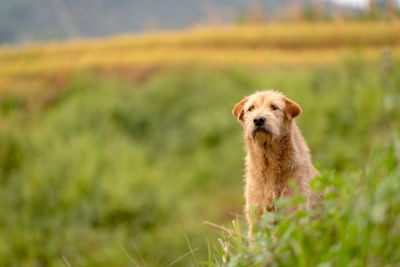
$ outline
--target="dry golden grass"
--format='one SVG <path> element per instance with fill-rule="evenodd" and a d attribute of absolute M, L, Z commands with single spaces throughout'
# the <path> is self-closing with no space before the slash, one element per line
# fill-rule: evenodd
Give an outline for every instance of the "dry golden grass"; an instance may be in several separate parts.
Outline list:
<path fill-rule="evenodd" d="M 142 68 L 176 66 L 195 64 L 204 64 L 214 66 L 242 65 L 251 66 L 302 66 L 335 64 L 345 56 L 356 52 L 368 60 L 376 60 L 380 58 L 383 47 L 390 47 L 394 57 L 398 57 L 400 53 L 400 25 L 396 23 L 370 22 L 368 23 L 315 23 L 256 25 L 248 26 L 196 28 L 184 31 L 175 31 L 89 40 L 81 40 L 62 43 L 48 43 L 38 44 L 22 47 L 0 47 L 0 92 L 14 91 L 21 87 L 23 91 L 28 81 L 33 87 L 35 83 L 40 85 L 44 79 L 51 79 L 70 72 L 82 70 L 116 72 L 123 70 L 130 70 L 134 71 Z"/>

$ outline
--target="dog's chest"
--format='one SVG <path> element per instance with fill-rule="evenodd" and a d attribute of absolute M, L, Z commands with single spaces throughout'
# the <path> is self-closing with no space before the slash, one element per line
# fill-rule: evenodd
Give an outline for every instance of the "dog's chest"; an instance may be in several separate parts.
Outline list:
<path fill-rule="evenodd" d="M 249 169 L 247 174 L 246 191 L 246 199 L 250 204 L 267 205 L 271 204 L 274 199 L 281 197 L 286 197 L 291 195 L 291 191 L 288 185 L 288 172 L 280 169 L 279 166 L 270 166 L 270 168 L 262 169 L 264 170 Z"/>

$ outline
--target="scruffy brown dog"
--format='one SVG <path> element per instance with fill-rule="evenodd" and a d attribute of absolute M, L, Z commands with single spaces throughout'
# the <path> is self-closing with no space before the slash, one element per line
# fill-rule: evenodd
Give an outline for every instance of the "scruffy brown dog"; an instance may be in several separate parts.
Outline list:
<path fill-rule="evenodd" d="M 311 206 L 316 197 L 310 188 L 309 183 L 318 173 L 312 163 L 309 149 L 294 120 L 302 111 L 299 105 L 278 92 L 271 90 L 266 90 L 246 97 L 234 106 L 232 113 L 241 123 L 244 129 L 244 136 L 247 150 L 246 163 L 246 181 L 245 192 L 246 204 L 245 211 L 249 226 L 249 238 L 252 239 L 253 218 L 252 214 L 252 206 L 258 206 L 258 218 L 264 209 L 274 211 L 273 199 L 280 197 L 288 197 L 293 195 L 293 189 L 289 187 L 289 180 L 294 179 L 297 183 L 301 192 L 307 199 L 307 207 Z"/>

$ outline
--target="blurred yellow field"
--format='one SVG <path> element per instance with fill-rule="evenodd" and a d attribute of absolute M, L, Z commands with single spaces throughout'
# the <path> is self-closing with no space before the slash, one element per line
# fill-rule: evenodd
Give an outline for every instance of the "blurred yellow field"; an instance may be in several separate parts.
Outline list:
<path fill-rule="evenodd" d="M 380 58 L 383 48 L 389 48 L 396 59 L 399 55 L 400 45 L 400 25 L 395 22 L 388 23 L 384 22 L 352 23 L 318 23 L 251 25 L 244 26 L 196 28 L 183 31 L 174 31 L 90 40 L 83 40 L 60 43 L 50 43 L 38 44 L 22 47 L 0 47 L 0 91 L 4 92 L 15 89 L 11 85 L 22 81 L 39 82 L 44 77 L 49 78 L 79 70 L 116 72 L 123 71 L 134 71 L 138 69 L 156 66 L 162 68 L 169 66 L 178 66 L 192 64 L 203 64 L 220 67 L 235 65 L 248 66 L 310 66 L 331 65 L 337 63 L 345 57 L 351 54 L 356 54 L 367 60 L 376 60 Z"/>

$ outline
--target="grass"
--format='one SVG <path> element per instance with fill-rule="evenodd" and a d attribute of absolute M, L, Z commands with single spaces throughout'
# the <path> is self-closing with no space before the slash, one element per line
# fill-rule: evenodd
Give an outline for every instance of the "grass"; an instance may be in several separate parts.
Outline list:
<path fill-rule="evenodd" d="M 365 60 L 376 61 L 381 57 L 383 48 L 390 48 L 394 57 L 399 58 L 400 28 L 397 22 L 387 23 L 383 22 L 355 23 L 312 23 L 257 25 L 248 26 L 199 28 L 178 32 L 165 32 L 91 40 L 84 40 L 61 43 L 38 44 L 19 48 L 7 47 L 0 48 L 0 93 L 5 94 L 17 90 L 24 90 L 28 87 L 32 90 L 40 90 L 44 85 L 50 86 L 56 82 L 63 83 L 64 77 L 78 71 L 94 71 L 102 73 L 121 72 L 133 77 L 138 71 L 151 72 L 173 66 L 178 67 L 201 64 L 218 68 L 232 66 L 264 67 L 281 66 L 287 67 L 335 65 L 350 54 L 359 53 Z"/>
<path fill-rule="evenodd" d="M 217 247 L 210 252 L 212 260 L 207 262 L 205 266 L 359 266 L 397 266 L 400 262 L 400 257 L 398 253 L 400 246 L 400 229 L 399 225 L 400 217 L 400 200 L 398 193 L 400 186 L 400 141 L 399 136 L 394 136 L 386 148 L 376 153 L 366 169 L 348 173 L 327 172 L 313 182 L 313 188 L 326 194 L 322 209 L 308 212 L 301 208 L 294 213 L 287 213 L 286 206 L 296 204 L 304 207 L 304 199 L 297 197 L 290 200 L 279 200 L 275 202 L 278 208 L 276 213 L 268 213 L 263 215 L 256 231 L 255 240 L 250 247 L 247 239 L 223 235 L 222 248 Z M 236 221 L 232 221 L 235 232 L 240 234 L 240 229 L 236 227 Z"/>
<path fill-rule="evenodd" d="M 79 73 L 67 80 L 66 85 L 52 98 L 45 94 L 36 94 L 34 100 L 29 96 L 14 94 L 2 99 L 0 106 L 2 113 L 0 161 L 1 200 L 0 233 L 4 238 L 0 242 L 0 265 L 51 266 L 67 261 L 70 265 L 123 266 L 133 264 L 126 253 L 140 265 L 143 261 L 149 266 L 166 266 L 190 251 L 189 255 L 176 262 L 173 266 L 186 266 L 207 258 L 206 236 L 214 243 L 218 231 L 202 224 L 203 219 L 222 224 L 234 219 L 242 211 L 242 170 L 244 153 L 240 127 L 231 115 L 232 106 L 241 98 L 257 89 L 269 87 L 279 89 L 302 106 L 304 112 L 298 119 L 298 123 L 313 152 L 316 165 L 323 173 L 331 169 L 336 171 L 333 177 L 345 175 L 368 165 L 375 151 L 381 148 L 399 126 L 400 111 L 396 101 L 399 97 L 399 75 L 396 68 L 380 73 L 376 71 L 382 64 L 366 64 L 362 59 L 349 59 L 338 66 L 321 69 L 273 69 L 253 71 L 237 68 L 232 68 L 217 72 L 210 68 L 194 67 L 178 72 L 173 70 L 157 75 L 143 83 L 128 82 L 118 77 L 100 77 L 95 74 Z M 245 225 L 235 222 L 235 230 L 247 231 Z M 191 246 L 187 247 L 183 226 Z M 244 249 L 246 241 L 238 246 Z M 246 256 L 238 249 L 238 255 Z M 239 263 L 244 259 L 237 255 Z M 208 261 L 215 262 L 214 256 Z"/>

